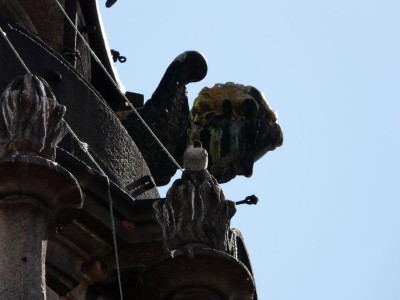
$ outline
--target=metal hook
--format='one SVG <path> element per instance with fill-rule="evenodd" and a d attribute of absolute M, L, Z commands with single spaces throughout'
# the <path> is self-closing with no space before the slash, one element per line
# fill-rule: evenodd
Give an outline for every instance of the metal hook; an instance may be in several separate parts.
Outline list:
<path fill-rule="evenodd" d="M 244 204 L 251 205 L 255 205 L 257 204 L 259 200 L 257 196 L 253 195 L 249 196 L 248 196 L 243 200 L 235 202 L 237 206 L 238 205 Z"/>
<path fill-rule="evenodd" d="M 118 62 L 123 63 L 127 61 L 126 57 L 122 56 L 121 56 L 119 52 L 113 49 L 111 49 L 111 54 L 114 62 L 120 61 Z"/>
<path fill-rule="evenodd" d="M 118 0 L 107 0 L 105 5 L 108 9 L 109 8 L 114 5 L 117 1 Z"/>

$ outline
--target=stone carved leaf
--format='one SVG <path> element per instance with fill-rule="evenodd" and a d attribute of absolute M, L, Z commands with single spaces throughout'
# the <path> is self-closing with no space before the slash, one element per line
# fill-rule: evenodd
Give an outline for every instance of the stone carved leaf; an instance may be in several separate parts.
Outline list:
<path fill-rule="evenodd" d="M 199 171 L 184 170 L 181 179 L 176 180 L 168 191 L 166 201 L 159 200 L 155 202 L 153 206 L 155 210 L 157 219 L 162 227 L 165 247 L 170 251 L 189 245 L 201 245 L 222 251 L 226 251 L 228 247 L 227 236 L 227 230 L 229 229 L 230 221 L 236 211 L 235 204 L 231 201 L 225 199 L 223 192 L 217 182 L 207 170 L 205 169 Z"/>
<path fill-rule="evenodd" d="M 55 159 L 55 147 L 66 133 L 66 126 L 63 120 L 65 112 L 65 107 L 58 104 L 53 93 L 47 83 L 33 75 L 28 74 L 23 77 L 17 77 L 7 86 L 0 99 L 0 158 L 18 152 L 23 152 L 34 153 L 40 156 L 50 159 Z"/>

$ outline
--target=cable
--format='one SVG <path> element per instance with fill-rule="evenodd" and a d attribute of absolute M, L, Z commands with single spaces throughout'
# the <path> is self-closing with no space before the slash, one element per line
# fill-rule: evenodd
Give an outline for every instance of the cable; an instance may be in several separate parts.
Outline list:
<path fill-rule="evenodd" d="M 88 145 L 82 142 L 66 122 L 64 123 L 71 134 L 77 141 L 82 150 L 87 154 L 89 158 L 96 166 L 101 173 L 106 178 L 107 182 L 108 197 L 109 203 L 112 232 L 114 251 L 115 255 L 117 272 L 118 280 L 120 295 L 120 299 L 123 300 L 122 288 L 120 271 L 118 255 L 116 235 L 115 222 L 113 210 L 113 201 L 111 195 L 110 186 L 110 182 L 109 178 L 106 174 L 91 155 L 88 150 Z M 0 33 L 4 38 L 19 61 L 28 74 L 32 74 L 19 54 L 7 37 L 5 33 L 0 26 Z"/>
<path fill-rule="evenodd" d="M 116 234 L 115 223 L 114 217 L 111 218 L 112 228 L 113 243 L 114 245 L 115 251 L 114 251 L 116 263 L 118 281 L 120 296 L 121 300 L 123 300 L 123 296 L 121 280 L 120 270 L 118 253 L 117 246 Z M 108 176 L 106 177 L 107 181 L 108 195 L 109 199 L 109 203 L 110 215 L 113 216 L 113 203 L 111 195 L 110 186 L 110 181 Z"/>
<path fill-rule="evenodd" d="M 119 87 L 112 76 L 109 73 L 80 32 L 72 20 L 71 20 L 58 0 L 55 1 L 70 24 L 75 30 L 76 33 L 81 39 L 91 54 L 94 59 L 99 65 L 103 70 L 114 86 L 119 90 Z M 182 172 L 183 170 L 181 166 L 180 166 L 162 143 L 144 120 L 137 111 L 125 95 L 121 94 L 124 98 L 125 102 L 129 106 L 136 116 L 145 127 L 169 158 Z M 119 288 L 121 300 L 123 300 L 123 296 L 122 289 L 120 273 L 118 258 L 117 245 L 115 227 L 114 219 L 113 214 L 113 205 L 111 196 L 109 193 L 109 198 L 110 212 L 112 225 L 113 235 L 113 239 L 116 261 Z"/>
<path fill-rule="evenodd" d="M 113 208 L 113 202 L 110 190 L 110 182 L 109 178 L 88 151 L 88 144 L 81 142 L 77 135 L 73 131 L 65 121 L 66 126 L 73 137 L 77 140 L 79 145 L 89 158 L 96 166 L 102 174 L 102 175 L 106 177 L 107 182 L 108 196 L 110 209 L 110 213 L 112 232 L 114 250 L 120 295 L 120 299 L 123 300 L 122 288 L 120 270 L 117 245 L 115 223 Z M 101 62 L 100 60 L 91 48 L 70 18 L 58 0 L 54 0 L 59 7 L 68 21 L 75 30 L 76 34 L 80 37 L 94 59 L 103 70 L 114 86 L 119 89 L 118 85 Z M 183 170 L 173 157 L 144 120 L 126 97 L 125 95 L 121 94 L 125 101 L 135 114 L 137 117 L 146 128 L 169 158 L 182 172 Z M 7 37 L 5 33 L 0 26 L 0 32 L 21 64 L 28 74 L 32 74 L 12 44 Z"/>
<path fill-rule="evenodd" d="M 12 44 L 9 40 L 6 34 L 2 29 L 0 25 L 0 33 L 8 44 L 11 49 L 21 64 L 24 69 L 25 69 L 28 74 L 32 74 L 29 69 L 24 62 L 17 51 L 16 50 Z"/>
<path fill-rule="evenodd" d="M 95 53 L 80 32 L 72 20 L 71 20 L 58 0 L 55 1 L 61 10 L 68 21 L 75 30 L 77 34 L 82 40 L 94 59 L 104 71 L 106 75 L 111 81 L 114 86 L 119 90 L 119 87 L 115 80 L 109 73 Z M 131 103 L 126 97 L 125 95 L 121 94 L 124 98 L 125 102 L 129 106 L 136 116 L 149 132 L 162 149 L 173 163 L 176 165 L 179 170 L 183 171 L 182 167 L 178 163 L 158 138 L 152 130 L 140 115 L 135 108 Z"/>
<path fill-rule="evenodd" d="M 90 153 L 88 144 L 82 142 L 79 138 L 66 122 L 65 123 L 73 138 L 76 140 L 80 148 L 88 155 L 89 159 L 93 162 L 100 172 L 107 180 L 107 186 L 109 205 L 111 223 L 112 233 L 114 252 L 116 263 L 117 274 L 119 290 L 120 295 L 120 299 L 123 300 L 123 296 L 121 279 L 119 261 L 117 244 L 116 235 L 115 220 L 113 210 L 113 200 L 111 194 L 110 186 L 110 182 L 109 178 L 96 161 Z"/>

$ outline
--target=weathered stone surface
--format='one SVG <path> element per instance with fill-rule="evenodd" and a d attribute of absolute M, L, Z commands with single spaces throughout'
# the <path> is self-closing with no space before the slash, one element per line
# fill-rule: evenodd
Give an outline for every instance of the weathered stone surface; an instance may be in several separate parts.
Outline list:
<path fill-rule="evenodd" d="M 59 103 L 67 107 L 65 118 L 69 125 L 82 141 L 88 144 L 92 154 L 112 181 L 124 188 L 150 174 L 149 170 L 138 149 L 110 107 L 98 92 L 75 71 L 66 61 L 55 55 L 53 51 L 34 36 L 1 20 L 0 24 L 32 73 L 43 76 L 54 71 L 59 73 L 62 80 L 51 87 Z M 4 89 L 12 79 L 24 72 L 17 59 L 3 39 L 0 39 L 0 63 L 2 67 L 0 71 L 0 90 Z M 62 147 L 76 156 L 94 169 L 97 169 L 85 152 L 80 149 L 76 142 L 68 141 L 64 138 Z M 142 198 L 159 198 L 157 188 L 151 188 L 137 197 Z M 122 100 L 118 90 L 114 86 L 113 93 L 114 97 L 108 101 Z M 109 87 L 108 79 L 104 76 L 100 76 L 106 81 Z"/>
<path fill-rule="evenodd" d="M 203 88 L 196 99 L 190 114 L 190 130 L 188 136 L 188 140 L 200 140 L 209 155 L 209 172 L 221 183 L 229 181 L 237 175 L 243 175 L 249 178 L 252 174 L 254 162 L 266 153 L 282 145 L 283 135 L 275 114 L 268 105 L 260 92 L 255 87 L 231 83 L 217 84 L 211 88 Z"/>
<path fill-rule="evenodd" d="M 66 127 L 63 118 L 65 111 L 65 107 L 58 104 L 53 93 L 45 81 L 43 81 L 31 74 L 28 74 L 23 77 L 17 77 L 6 87 L 0 99 L 0 158 L 11 155 L 14 153 L 32 153 L 53 160 L 55 159 L 56 146 L 66 133 Z"/>
<path fill-rule="evenodd" d="M 65 107 L 58 105 L 49 87 L 35 76 L 29 74 L 23 77 L 16 78 L 7 87 L 0 98 L 0 246 L 0 294 L 3 299 L 46 299 L 45 266 L 47 243 L 47 238 L 56 232 L 56 227 L 65 225 L 74 219 L 82 203 L 82 195 L 78 182 L 69 172 L 51 160 L 55 158 L 55 147 L 64 135 L 65 129 L 63 118 Z"/>
<path fill-rule="evenodd" d="M 145 300 L 173 299 L 176 300 L 217 300 L 221 299 L 240 300 L 254 300 L 255 288 L 253 277 L 247 268 L 239 261 L 233 257 L 223 252 L 212 249 L 199 247 L 185 247 L 164 255 L 162 258 L 147 267 L 143 272 L 137 281 L 138 291 L 138 299 Z"/>
<path fill-rule="evenodd" d="M 184 170 L 181 179 L 176 180 L 168 191 L 166 201 L 157 201 L 153 206 L 156 212 L 157 218 L 163 229 L 164 242 L 168 250 L 173 250 L 188 244 L 202 244 L 215 249 L 226 251 L 227 243 L 227 231 L 229 227 L 230 220 L 236 211 L 234 202 L 225 199 L 223 192 L 217 182 L 207 170 L 205 169 L 199 171 Z"/>
<path fill-rule="evenodd" d="M 48 225 L 49 235 L 55 231 L 55 225 L 64 226 L 73 220 L 76 216 L 82 204 L 82 194 L 78 183 L 74 177 L 66 170 L 59 165 L 51 161 L 38 156 L 22 155 L 15 155 L 0 160 L 0 203 L 2 198 L 17 195 L 29 195 L 41 202 L 41 204 L 53 212 L 54 217 Z"/>
<path fill-rule="evenodd" d="M 202 80 L 205 76 L 207 72 L 207 64 L 205 59 L 200 53 L 193 51 L 187 51 L 178 56 L 170 65 L 152 96 L 143 107 L 138 109 L 139 113 L 176 161 L 181 163 L 183 153 L 186 148 L 186 133 L 189 123 L 189 110 L 188 99 L 186 95 L 186 84 Z M 167 184 L 176 171 L 177 167 L 164 152 L 154 139 L 149 132 L 138 119 L 135 114 L 132 113 L 121 122 L 126 128 L 139 148 L 148 165 L 157 185 L 163 185 Z"/>
<path fill-rule="evenodd" d="M 81 205 L 82 197 L 78 183 L 68 172 L 58 165 L 51 161 L 38 156 L 15 155 L 0 161 L 0 254 L 0 288 L 1 296 L 5 299 L 44 299 L 45 275 L 45 265 L 47 244 L 46 240 L 55 232 L 57 226 L 64 226 L 75 218 Z"/>
<path fill-rule="evenodd" d="M 55 1 L 49 0 L 34 1 L 20 0 L 15 0 L 11 1 L 5 0 L 0 0 L 0 9 L 3 15 L 4 15 L 26 29 L 40 36 L 45 41 L 51 41 L 51 46 L 60 53 L 62 53 L 64 22 L 64 16 Z M 64 5 L 65 0 L 59 0 L 60 4 Z"/>
<path fill-rule="evenodd" d="M 51 211 L 41 207 L 39 202 L 32 198 L 28 197 L 10 197 L 6 200 L 0 198 L 0 297 L 3 299 L 44 299 L 45 291 L 42 286 L 44 271 L 44 262 L 46 255 L 46 242 L 43 240 L 47 234 L 47 223 L 52 216 Z"/>

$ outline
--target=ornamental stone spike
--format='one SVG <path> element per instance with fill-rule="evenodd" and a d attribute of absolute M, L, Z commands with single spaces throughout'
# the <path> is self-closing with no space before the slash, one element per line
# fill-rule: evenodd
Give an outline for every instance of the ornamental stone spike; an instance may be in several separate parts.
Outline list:
<path fill-rule="evenodd" d="M 207 152 L 203 149 L 190 145 L 184 153 L 184 165 L 186 169 L 183 173 L 181 179 L 176 180 L 168 191 L 165 201 L 161 200 L 155 202 L 153 206 L 155 210 L 157 219 L 162 227 L 165 246 L 170 251 L 189 245 L 205 246 L 211 248 L 221 251 L 227 251 L 227 230 L 229 229 L 230 221 L 236 211 L 235 203 L 225 199 L 223 192 L 215 178 L 207 171 Z"/>
<path fill-rule="evenodd" d="M 236 211 L 235 203 L 225 199 L 223 192 L 217 181 L 207 170 L 207 151 L 195 145 L 189 145 L 183 156 L 185 170 L 181 178 L 175 181 L 167 194 L 166 200 L 159 200 L 153 203 L 158 222 L 162 225 L 164 242 L 167 252 L 160 259 L 147 266 L 139 276 L 137 281 L 138 299 L 148 300 L 167 299 L 175 300 L 194 299 L 210 299 L 253 300 L 255 293 L 255 284 L 251 273 L 241 261 L 228 253 L 228 231 L 231 219 Z"/>
<path fill-rule="evenodd" d="M 14 153 L 34 153 L 39 156 L 49 159 L 54 160 L 55 156 L 56 146 L 66 133 L 66 126 L 63 119 L 66 110 L 64 106 L 57 103 L 54 95 L 46 82 L 31 74 L 28 74 L 23 77 L 17 77 L 6 87 L 0 99 L 0 158 L 11 155 Z"/>
<path fill-rule="evenodd" d="M 74 219 L 82 204 L 82 195 L 80 187 L 77 181 L 69 172 L 53 161 L 55 157 L 56 146 L 65 134 L 66 128 L 63 118 L 65 107 L 58 104 L 48 85 L 43 81 L 31 74 L 16 78 L 7 86 L 0 99 L 0 294 L 2 299 L 46 299 L 45 264 L 48 238 L 53 234 L 58 226 L 64 226 Z"/>

